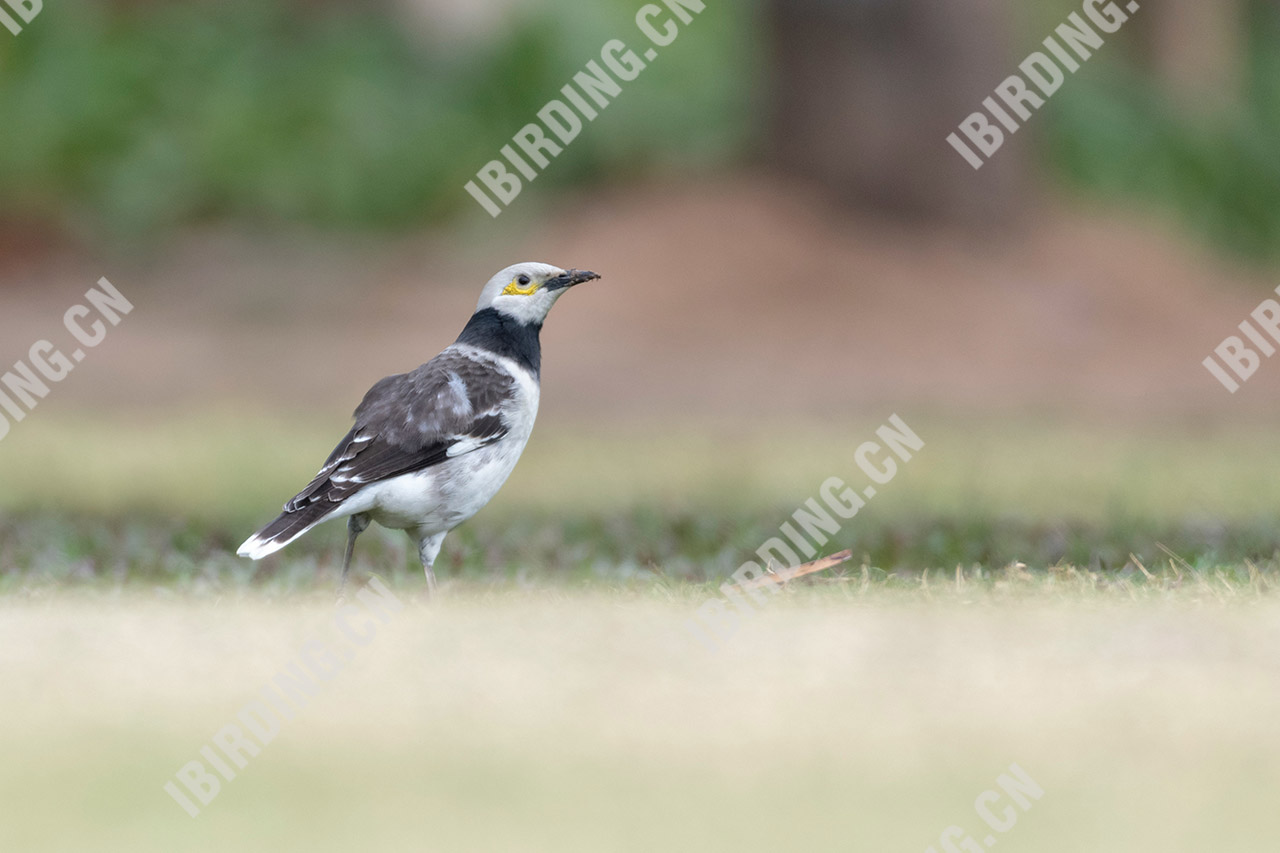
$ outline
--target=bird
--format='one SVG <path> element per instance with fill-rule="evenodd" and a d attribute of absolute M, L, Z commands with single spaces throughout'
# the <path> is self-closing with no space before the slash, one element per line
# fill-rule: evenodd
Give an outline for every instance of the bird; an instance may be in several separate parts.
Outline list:
<path fill-rule="evenodd" d="M 282 514 L 248 539 L 238 550 L 238 555 L 257 561 L 284 548 L 323 522 L 347 517 L 348 532 L 340 589 L 344 591 L 357 540 L 371 523 L 407 532 L 417 545 L 430 598 L 436 594 L 435 563 L 447 534 L 479 512 L 498 492 L 515 467 L 531 435 L 538 410 L 541 384 L 541 328 L 551 308 L 571 287 L 602 278 L 594 272 L 537 263 L 520 263 L 502 270 L 483 286 L 475 311 L 454 343 L 412 372 L 385 377 L 371 387 L 354 413 L 354 424 L 309 484 L 284 505 Z"/>

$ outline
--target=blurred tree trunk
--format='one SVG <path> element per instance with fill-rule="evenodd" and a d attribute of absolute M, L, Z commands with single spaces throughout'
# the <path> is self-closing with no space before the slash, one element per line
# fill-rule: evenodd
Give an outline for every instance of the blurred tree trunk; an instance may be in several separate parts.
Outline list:
<path fill-rule="evenodd" d="M 1244 71 L 1247 13 L 1245 0 L 1159 0 L 1159 2 L 1144 2 L 1134 16 L 1147 63 L 1175 97 L 1191 108 L 1201 111 L 1223 106 L 1238 100 L 1244 80 Z"/>
<path fill-rule="evenodd" d="M 765 0 L 775 65 L 771 104 L 770 158 L 779 167 L 822 183 L 851 204 L 918 219 L 959 221 L 988 226 L 1009 221 L 1023 208 L 1028 187 L 1025 130 L 1007 137 L 1004 146 L 979 170 L 975 170 L 945 140 L 1018 65 L 1009 44 L 1010 10 L 1003 0 Z"/>

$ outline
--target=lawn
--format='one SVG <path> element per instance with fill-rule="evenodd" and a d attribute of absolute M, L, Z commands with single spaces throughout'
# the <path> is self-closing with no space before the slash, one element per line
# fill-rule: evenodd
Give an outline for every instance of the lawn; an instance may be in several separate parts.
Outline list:
<path fill-rule="evenodd" d="M 827 550 L 854 549 L 850 571 L 890 583 L 915 584 L 922 572 L 988 574 L 1020 561 L 1036 572 L 1066 566 L 1122 578 L 1189 568 L 1249 579 L 1249 562 L 1266 574 L 1279 570 L 1280 534 L 1273 511 L 1280 503 L 1280 455 L 1265 424 L 1189 429 L 1045 422 L 955 422 L 906 413 L 925 445 L 831 541 Z M 236 559 L 234 548 L 310 478 L 346 424 L 309 418 L 190 416 L 164 419 L 74 419 L 43 412 L 7 439 L 0 455 L 0 566 L 0 589 L 81 583 L 119 585 L 135 581 L 219 591 L 255 585 L 276 592 L 328 588 L 346 542 L 343 524 L 329 524 L 263 564 Z M 815 424 L 798 434 L 791 427 L 726 425 L 679 431 L 641 425 L 587 429 L 543 423 L 511 480 L 490 507 L 447 539 L 440 566 L 443 579 L 488 583 L 527 580 L 645 586 L 660 580 L 692 584 L 717 583 L 738 567 L 834 475 L 859 490 L 871 482 L 855 463 L 854 449 L 878 427 L 871 421 L 846 426 Z M 419 572 L 402 534 L 377 531 L 361 539 L 357 567 L 409 583 Z"/>
<path fill-rule="evenodd" d="M 44 412 L 9 439 L 0 463 L 6 509 L 0 525 L 0 755 L 0 850 L 14 850 L 863 850 L 949 851 L 941 836 L 1034 851 L 1272 851 L 1277 826 L 1270 807 L 1280 779 L 1277 537 L 1269 518 L 1280 480 L 1265 429 L 1242 426 L 1198 432 L 1041 423 L 957 424 L 906 414 L 926 445 L 828 545 L 853 548 L 854 560 L 772 595 L 714 649 L 702 644 L 687 626 L 725 578 L 831 475 L 864 485 L 851 453 L 877 424 L 790 430 L 760 425 L 675 435 L 638 429 L 570 432 L 542 427 L 503 496 L 454 536 L 441 561 L 442 596 L 428 603 L 405 539 L 387 533 L 362 540 L 356 575 L 382 578 L 403 607 L 372 619 L 362 647 L 335 630 L 334 586 L 344 532 L 335 524 L 260 565 L 228 553 L 306 479 L 331 438 L 323 429 L 286 440 L 283 419 L 242 423 L 195 415 L 153 427 L 101 418 L 90 428 Z M 192 818 L 163 788 L 252 700 L 318 640 L 345 662 L 211 800 Z M 1020 803 L 1000 787 L 1016 766 L 1041 794 Z M 985 823 L 974 804 L 986 791 L 998 825 Z"/>
<path fill-rule="evenodd" d="M 1277 605 L 1265 588 L 1196 582 L 1157 588 L 1099 586 L 1077 576 L 893 590 L 858 582 L 811 584 L 783 594 L 718 651 L 707 650 L 684 630 L 702 592 L 659 583 L 641 591 L 539 584 L 501 589 L 455 584 L 433 605 L 408 589 L 390 620 L 193 820 L 161 789 L 313 637 L 325 637 L 333 606 L 321 593 L 284 601 L 254 589 L 223 597 L 75 592 L 0 600 L 0 669 L 4 671 L 0 845 L 5 850 L 439 849 L 444 850 L 926 850 L 952 824 L 1011 849 L 1045 851 L 1274 850 L 1277 749 Z M 1004 834 L 985 827 L 973 804 L 1014 763 L 1044 791 Z"/>

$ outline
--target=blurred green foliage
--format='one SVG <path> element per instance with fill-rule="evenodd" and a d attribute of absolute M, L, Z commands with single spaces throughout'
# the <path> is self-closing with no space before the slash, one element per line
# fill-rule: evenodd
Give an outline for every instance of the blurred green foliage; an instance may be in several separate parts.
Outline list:
<path fill-rule="evenodd" d="M 1138 198 L 1169 211 L 1217 245 L 1249 258 L 1268 261 L 1280 255 L 1280 7 L 1272 3 L 1249 3 L 1247 75 L 1244 93 L 1224 92 L 1220 101 L 1189 108 L 1186 99 L 1169 92 L 1129 63 L 1118 62 L 1110 44 L 1102 50 L 1101 68 L 1090 64 L 1068 82 L 1043 111 L 1045 160 L 1065 182 L 1116 197 Z"/>
<path fill-rule="evenodd" d="M 7 130 L 0 151 L 0 196 L 5 216 L 49 221 L 113 238 L 138 239 L 179 224 L 226 217 L 323 226 L 395 227 L 444 216 L 473 203 L 462 187 L 612 37 L 642 45 L 631 2 L 615 0 L 584 7 L 557 2 L 539 4 L 537 13 L 518 20 L 495 44 L 477 44 L 418 37 L 386 16 L 357 7 L 297 7 L 240 0 L 218 3 L 177 2 L 122 8 L 80 0 L 47 6 L 27 31 L 0 44 L 0 112 Z M 645 72 L 645 85 L 626 88 L 608 114 L 574 143 L 574 155 L 552 165 L 543 180 L 565 183 L 651 168 L 669 160 L 717 162 L 742 146 L 748 121 L 749 32 L 742 17 L 711 8 Z"/>
<path fill-rule="evenodd" d="M 50 222 L 86 234 L 126 240 L 148 239 L 174 226 L 225 218 L 326 227 L 397 228 L 475 210 L 462 186 L 612 37 L 638 48 L 646 42 L 634 25 L 635 0 L 606 0 L 588 5 L 549 0 L 530 5 L 493 43 L 417 36 L 383 13 L 352 6 L 308 6 L 239 0 L 111 6 L 86 0 L 67 0 L 47 7 L 23 35 L 0 42 L 0 112 L 7 130 L 0 151 L 0 217 Z M 1250 6 L 1248 92 L 1192 115 L 1109 45 L 1062 89 L 1037 118 L 1036 131 L 1049 167 L 1067 184 L 1119 197 L 1138 198 L 1174 212 L 1214 242 L 1247 256 L 1268 260 L 1280 250 L 1280 6 L 1256 2 Z M 757 100 L 765 70 L 754 4 L 711 4 L 613 105 L 539 180 L 548 186 L 625 178 L 666 168 L 699 170 L 734 162 L 750 151 L 761 130 Z M 1078 3 L 1040 0 L 1015 46 L 1019 57 Z"/>

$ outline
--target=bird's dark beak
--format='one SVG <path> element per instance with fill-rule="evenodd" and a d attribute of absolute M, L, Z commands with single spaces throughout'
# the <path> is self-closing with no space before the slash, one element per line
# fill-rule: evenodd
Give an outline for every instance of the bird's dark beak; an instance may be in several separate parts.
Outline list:
<path fill-rule="evenodd" d="M 544 285 L 544 289 L 551 290 L 556 290 L 570 287 L 593 280 L 599 280 L 601 276 L 591 271 L 575 270 L 569 270 L 563 274 L 548 280 Z"/>

